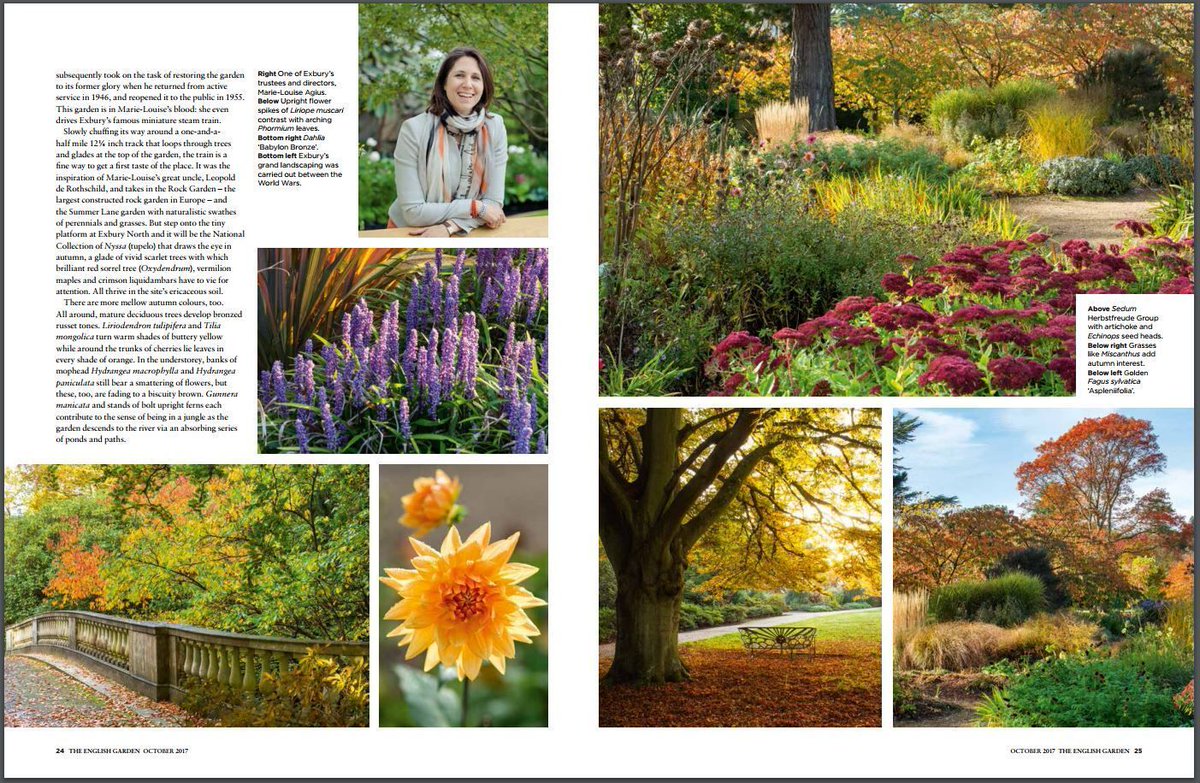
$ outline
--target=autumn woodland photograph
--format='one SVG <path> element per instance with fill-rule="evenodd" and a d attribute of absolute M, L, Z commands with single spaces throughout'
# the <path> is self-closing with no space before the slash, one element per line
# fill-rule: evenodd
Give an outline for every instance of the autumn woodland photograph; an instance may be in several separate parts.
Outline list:
<path fill-rule="evenodd" d="M 601 726 L 880 726 L 881 717 L 881 650 L 880 411 L 876 409 L 706 409 L 653 408 L 600 410 L 599 684 Z"/>
<path fill-rule="evenodd" d="M 893 420 L 894 717 L 896 726 L 1074 727 L 1192 727 L 1193 719 L 1194 464 L 1192 410 L 946 409 L 896 410 Z"/>
<path fill-rule="evenodd" d="M 4 521 L 5 727 L 367 726 L 369 697 L 369 471 L 366 465 L 23 465 L 6 469 Z"/>
<path fill-rule="evenodd" d="M 1069 396 L 1075 394 L 1076 294 L 1190 295 L 1193 291 L 1194 16 L 1191 4 L 1152 3 L 814 3 L 602 4 L 599 31 L 601 242 L 599 270 L 599 385 L 603 396 L 724 395 L 753 396 Z"/>

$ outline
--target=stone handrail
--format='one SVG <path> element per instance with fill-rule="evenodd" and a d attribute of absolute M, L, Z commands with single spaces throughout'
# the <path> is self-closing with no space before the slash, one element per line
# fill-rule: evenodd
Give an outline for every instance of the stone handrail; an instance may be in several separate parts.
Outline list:
<path fill-rule="evenodd" d="M 5 653 L 51 648 L 105 674 L 136 691 L 157 700 L 176 700 L 187 691 L 189 681 L 204 680 L 217 682 L 249 692 L 270 692 L 275 678 L 293 667 L 310 649 L 323 656 L 347 662 L 368 657 L 367 642 L 303 640 L 237 634 L 182 625 L 140 621 L 85 611 L 54 611 L 16 623 L 5 628 Z"/>

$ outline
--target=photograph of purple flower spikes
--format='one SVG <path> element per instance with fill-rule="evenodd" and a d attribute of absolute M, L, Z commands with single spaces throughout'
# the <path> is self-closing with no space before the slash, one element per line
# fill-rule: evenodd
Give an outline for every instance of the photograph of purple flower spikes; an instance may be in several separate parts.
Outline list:
<path fill-rule="evenodd" d="M 365 290 L 352 304 L 349 300 L 330 334 L 308 334 L 296 356 L 261 357 L 259 396 L 259 448 L 270 453 L 546 453 L 547 441 L 548 337 L 547 333 L 548 255 L 546 249 L 480 249 L 449 251 L 395 251 L 411 255 L 390 274 L 408 277 Z M 260 276 L 284 274 L 278 265 L 260 265 Z M 279 289 L 260 278 L 260 292 Z M 285 273 L 303 275 L 307 270 L 292 266 Z M 302 258 L 318 259 L 321 254 L 310 252 Z"/>

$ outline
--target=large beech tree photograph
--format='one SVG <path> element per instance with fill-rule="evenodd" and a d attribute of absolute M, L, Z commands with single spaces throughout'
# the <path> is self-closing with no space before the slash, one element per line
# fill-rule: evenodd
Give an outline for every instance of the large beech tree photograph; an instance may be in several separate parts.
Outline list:
<path fill-rule="evenodd" d="M 876 409 L 650 409 L 603 409 L 599 420 L 601 725 L 878 725 L 880 692 L 880 412 Z"/>
<path fill-rule="evenodd" d="M 953 410 L 898 411 L 894 419 L 894 638 L 896 667 L 893 708 L 897 726 L 1191 726 L 1193 718 L 1193 563 L 1194 476 L 1191 411 Z"/>

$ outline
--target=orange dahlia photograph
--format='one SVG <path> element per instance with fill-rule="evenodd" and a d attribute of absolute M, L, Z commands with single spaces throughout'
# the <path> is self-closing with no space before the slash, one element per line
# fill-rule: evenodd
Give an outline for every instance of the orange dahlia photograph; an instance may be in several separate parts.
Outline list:
<path fill-rule="evenodd" d="M 381 693 L 380 726 L 547 726 L 546 570 L 547 483 L 545 465 L 459 466 L 447 469 L 418 465 L 386 465 L 380 467 L 381 569 Z"/>

